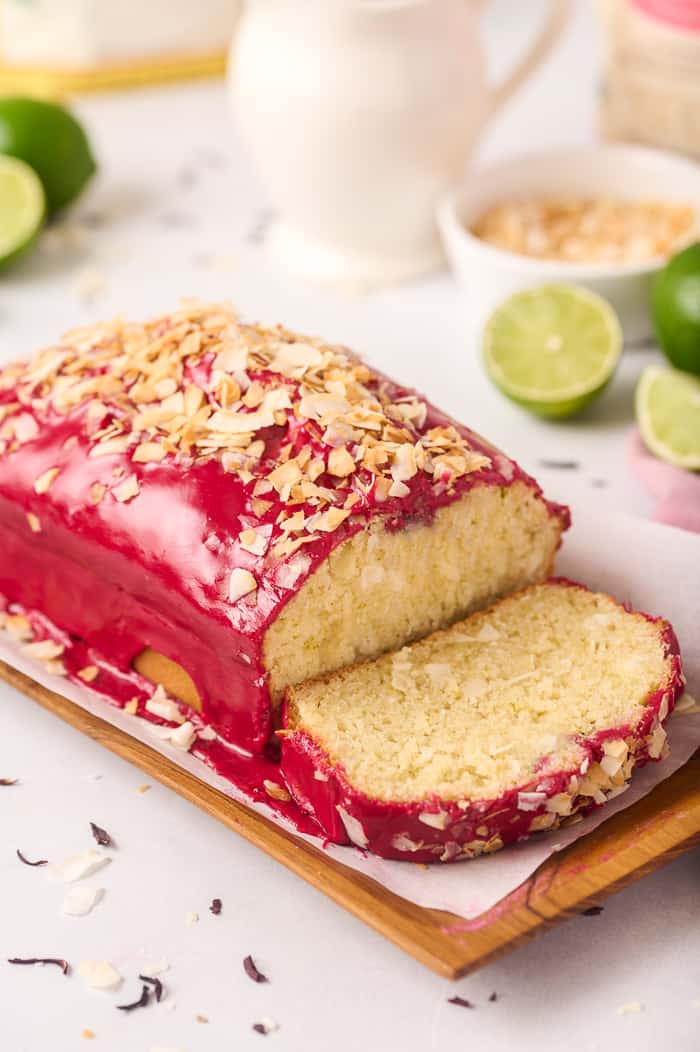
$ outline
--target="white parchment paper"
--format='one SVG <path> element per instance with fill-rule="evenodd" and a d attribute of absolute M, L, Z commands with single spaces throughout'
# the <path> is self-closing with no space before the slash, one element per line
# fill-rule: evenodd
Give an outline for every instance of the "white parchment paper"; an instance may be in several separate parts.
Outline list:
<path fill-rule="evenodd" d="M 681 647 L 689 693 L 700 698 L 700 536 L 661 525 L 617 514 L 592 513 L 589 509 L 573 508 L 574 525 L 567 535 L 557 562 L 557 572 L 609 593 L 651 614 L 662 614 L 674 625 Z M 513 891 L 553 853 L 564 848 L 643 796 L 685 763 L 700 745 L 700 714 L 672 717 L 668 726 L 671 755 L 666 761 L 650 764 L 634 776 L 631 789 L 574 826 L 544 834 L 490 856 L 453 865 L 422 867 L 410 863 L 390 861 L 367 855 L 354 848 L 331 845 L 325 850 L 333 857 L 420 906 L 444 909 L 467 919 L 477 917 Z M 21 654 L 16 646 L 2 638 L 0 642 L 0 658 L 95 715 L 144 742 L 213 787 L 295 832 L 266 805 L 252 803 L 243 793 L 190 754 L 180 751 L 158 736 L 156 727 L 106 704 L 88 690 L 45 672 L 43 666 Z M 320 847 L 320 841 L 304 835 L 303 839 Z"/>

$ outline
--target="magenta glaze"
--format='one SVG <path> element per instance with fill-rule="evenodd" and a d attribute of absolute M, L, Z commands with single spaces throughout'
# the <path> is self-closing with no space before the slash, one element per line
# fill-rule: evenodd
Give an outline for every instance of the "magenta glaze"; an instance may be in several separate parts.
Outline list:
<path fill-rule="evenodd" d="M 273 505 L 260 517 L 252 511 L 252 486 L 225 472 L 217 459 L 186 463 L 169 456 L 160 463 L 134 464 L 126 453 L 89 458 L 85 406 L 61 416 L 48 406 L 21 406 L 21 412 L 32 412 L 40 427 L 39 436 L 0 458 L 0 591 L 11 601 L 41 612 L 73 638 L 96 650 L 109 665 L 124 671 L 147 645 L 181 663 L 193 678 L 203 703 L 203 718 L 229 740 L 260 752 L 273 730 L 273 715 L 263 658 L 264 633 L 290 599 L 334 548 L 378 517 L 394 530 L 418 521 L 429 522 L 437 508 L 458 499 L 476 485 L 505 487 L 520 479 L 544 500 L 538 485 L 511 460 L 428 404 L 427 420 L 422 430 L 453 423 L 475 448 L 491 457 L 491 466 L 462 478 L 450 487 L 436 485 L 422 471 L 411 480 L 409 496 L 377 504 L 364 495 L 351 516 L 335 532 L 320 534 L 291 559 L 298 575 L 290 585 L 288 560 L 274 564 L 240 549 L 237 539 L 242 530 L 272 523 L 272 545 L 282 533 L 275 519 L 284 506 L 275 492 L 264 495 Z M 267 457 L 273 458 L 282 441 L 292 442 L 295 452 L 308 443 L 323 455 L 328 451 L 314 425 L 292 418 L 286 428 L 270 428 L 266 434 Z M 109 492 L 96 507 L 88 497 L 93 482 L 112 486 L 119 471 L 139 477 L 140 494 L 128 503 L 118 503 Z M 227 600 L 228 579 L 235 566 L 253 571 L 259 583 L 256 602 Z M 61 470 L 47 494 L 35 494 L 33 481 L 53 466 Z M 391 398 L 413 393 L 377 374 L 369 387 L 387 384 Z M 549 510 L 568 527 L 568 509 L 548 503 Z M 41 533 L 32 533 L 25 515 L 30 511 L 40 519 Z M 0 405 L 15 401 L 16 389 L 0 392 Z M 210 370 L 212 362 L 203 358 L 196 368 Z M 268 375 L 251 373 L 251 380 Z"/>
<path fill-rule="evenodd" d="M 90 691 L 109 707 L 123 708 L 127 702 L 136 700 L 138 704 L 134 717 L 159 726 L 175 726 L 148 711 L 144 706 L 154 692 L 154 686 L 130 667 L 111 664 L 102 653 L 58 628 L 42 613 L 8 601 L 0 593 L 0 611 L 25 615 L 31 623 L 35 641 L 50 639 L 63 644 L 65 648 L 61 658 L 68 680 Z M 284 801 L 273 798 L 266 791 L 265 780 L 285 788 L 280 772 L 278 747 L 273 742 L 260 753 L 252 753 L 221 740 L 208 741 L 198 737 L 189 751 L 218 774 L 239 788 L 252 800 L 269 805 L 272 810 L 290 820 L 300 832 L 318 834 L 318 824 L 300 810 L 293 800 Z M 95 665 L 100 670 L 97 679 L 88 685 L 76 674 L 88 665 Z M 184 703 L 178 707 L 199 731 L 208 725 Z M 57 676 L 54 690 L 61 694 L 62 679 Z"/>
<path fill-rule="evenodd" d="M 527 836 L 532 819 L 546 811 L 545 801 L 533 810 L 523 811 L 518 806 L 518 793 L 540 791 L 550 797 L 566 791 L 571 776 L 581 774 L 578 766 L 568 770 L 542 774 L 494 799 L 470 801 L 464 810 L 454 802 L 435 798 L 413 803 L 379 801 L 368 797 L 350 784 L 341 765 L 334 765 L 323 749 L 302 729 L 284 736 L 282 744 L 282 772 L 287 786 L 302 810 L 315 819 L 329 841 L 341 844 L 352 843 L 337 809 L 341 808 L 360 824 L 368 850 L 383 857 L 418 863 L 455 860 L 462 845 L 499 836 L 505 846 Z M 658 718 L 665 697 L 669 715 L 684 688 L 678 642 L 671 626 L 662 619 L 643 614 L 646 619 L 659 626 L 665 656 L 672 656 L 666 682 L 649 697 L 644 714 L 635 727 L 624 725 L 606 730 L 578 742 L 590 764 L 599 761 L 603 754 L 603 744 L 608 739 L 621 737 L 634 743 L 635 767 L 642 767 L 650 758 L 646 739 Z M 447 812 L 446 829 L 437 829 L 419 820 L 421 812 Z M 403 837 L 422 846 L 415 850 L 398 851 L 393 842 L 395 837 Z M 584 812 L 598 805 L 592 803 L 584 808 L 574 801 L 574 809 Z M 572 587 L 583 587 L 560 577 L 560 582 Z M 287 717 L 287 704 L 283 708 L 283 725 Z"/>

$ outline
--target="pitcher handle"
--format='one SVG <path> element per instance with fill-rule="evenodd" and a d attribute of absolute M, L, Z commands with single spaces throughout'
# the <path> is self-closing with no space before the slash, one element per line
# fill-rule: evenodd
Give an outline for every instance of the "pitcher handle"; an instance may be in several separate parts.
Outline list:
<path fill-rule="evenodd" d="M 570 0 L 549 0 L 549 13 L 539 34 L 528 50 L 511 71 L 491 91 L 491 109 L 493 113 L 500 108 L 539 65 L 559 39 L 570 13 L 571 7 Z M 486 6 L 483 0 L 480 6 Z"/>

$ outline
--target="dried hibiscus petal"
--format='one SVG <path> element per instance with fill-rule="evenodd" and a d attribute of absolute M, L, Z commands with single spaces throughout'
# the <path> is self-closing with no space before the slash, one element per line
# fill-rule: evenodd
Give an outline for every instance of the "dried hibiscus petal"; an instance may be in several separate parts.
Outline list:
<path fill-rule="evenodd" d="M 60 967 L 64 975 L 67 975 L 70 967 L 68 962 L 64 959 L 50 958 L 9 958 L 8 963 L 15 965 L 33 965 L 38 964 L 42 965 L 51 964 Z"/>
<path fill-rule="evenodd" d="M 219 898 L 214 898 L 211 903 L 209 908 L 211 913 L 217 916 L 221 914 L 222 910 L 222 900 Z"/>
<path fill-rule="evenodd" d="M 0 786 L 12 786 L 18 783 L 18 779 L 6 778 L 0 778 Z"/>
<path fill-rule="evenodd" d="M 246 973 L 250 979 L 257 983 L 265 983 L 269 981 L 265 975 L 259 971 L 252 958 L 249 954 L 243 961 L 243 966 Z"/>
<path fill-rule="evenodd" d="M 149 1002 L 150 992 L 147 986 L 143 984 L 141 994 L 138 1000 L 127 1004 L 117 1006 L 118 1009 L 127 1012 L 138 1008 L 147 1006 Z"/>
<path fill-rule="evenodd" d="M 16 853 L 20 861 L 24 864 L 31 867 L 39 867 L 48 864 L 48 860 L 44 859 L 41 859 L 34 861 L 29 860 L 21 851 L 20 849 L 16 849 Z"/>
<path fill-rule="evenodd" d="M 466 999 L 459 996 L 455 996 L 448 999 L 448 1003 L 456 1005 L 465 1008 L 472 1009 L 476 1006 L 470 1001 Z"/>
<path fill-rule="evenodd" d="M 90 822 L 90 828 L 95 841 L 101 846 L 112 846 L 113 842 L 109 833 L 104 829 L 100 827 L 93 822 Z"/>
<path fill-rule="evenodd" d="M 137 977 L 144 983 L 152 985 L 154 988 L 155 1000 L 160 1003 L 163 993 L 163 984 L 159 978 L 155 977 L 151 977 L 141 974 Z"/>

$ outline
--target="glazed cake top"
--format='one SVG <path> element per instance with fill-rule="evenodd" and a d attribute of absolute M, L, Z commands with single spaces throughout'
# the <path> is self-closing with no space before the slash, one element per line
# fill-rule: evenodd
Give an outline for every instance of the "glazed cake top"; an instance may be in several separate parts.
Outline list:
<path fill-rule="evenodd" d="M 377 514 L 395 526 L 418 519 L 429 520 L 436 507 L 450 502 L 479 480 L 506 486 L 518 477 L 537 487 L 514 463 L 412 393 L 375 372 L 344 349 L 276 327 L 243 324 L 229 305 L 188 303 L 179 310 L 144 323 L 114 321 L 74 330 L 30 360 L 0 370 L 0 494 L 21 504 L 31 529 L 39 533 L 47 521 L 59 522 L 73 532 L 151 561 L 162 561 L 166 545 L 153 542 L 154 518 L 159 519 L 162 537 L 174 536 L 169 514 L 180 516 L 181 532 L 166 556 L 177 570 L 178 550 L 189 545 L 188 573 L 196 579 L 197 599 L 251 606 L 263 585 L 274 591 L 305 577 L 320 558 Z M 204 547 L 210 555 L 195 567 L 193 546 Z M 193 588 L 182 572 L 180 582 L 192 598 Z"/>

